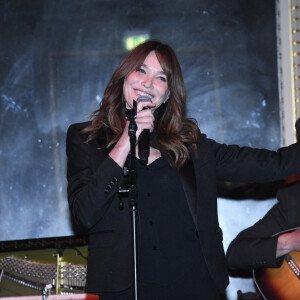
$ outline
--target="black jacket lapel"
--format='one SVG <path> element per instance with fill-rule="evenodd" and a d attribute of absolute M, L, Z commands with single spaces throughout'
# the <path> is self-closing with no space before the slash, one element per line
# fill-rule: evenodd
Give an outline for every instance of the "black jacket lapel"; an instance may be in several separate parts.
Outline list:
<path fill-rule="evenodd" d="M 182 180 L 183 188 L 185 192 L 187 200 L 193 219 L 194 223 L 197 229 L 196 213 L 197 211 L 197 190 L 195 172 L 193 161 L 191 156 L 179 170 L 180 175 Z"/>

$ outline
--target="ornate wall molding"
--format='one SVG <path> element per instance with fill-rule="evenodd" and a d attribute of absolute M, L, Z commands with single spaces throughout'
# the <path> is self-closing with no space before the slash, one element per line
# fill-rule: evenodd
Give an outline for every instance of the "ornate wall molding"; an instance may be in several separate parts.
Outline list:
<path fill-rule="evenodd" d="M 294 126 L 295 122 L 300 116 L 300 0 L 277 0 L 278 24 L 278 34 L 279 56 L 279 64 L 280 68 L 279 72 L 280 80 L 280 93 L 281 101 L 283 144 L 288 145 L 296 141 L 296 135 Z"/>

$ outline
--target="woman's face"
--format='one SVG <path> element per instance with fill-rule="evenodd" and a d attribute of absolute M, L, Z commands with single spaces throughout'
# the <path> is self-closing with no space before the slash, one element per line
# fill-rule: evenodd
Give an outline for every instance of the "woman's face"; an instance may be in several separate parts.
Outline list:
<path fill-rule="evenodd" d="M 123 95 L 126 101 L 126 108 L 133 108 L 132 102 L 141 96 L 145 96 L 150 98 L 152 102 L 156 104 L 155 110 L 165 101 L 166 101 L 169 95 L 167 77 L 162 68 L 158 60 L 154 51 L 149 53 L 144 62 L 139 69 L 132 71 L 125 79 L 123 87 Z"/>

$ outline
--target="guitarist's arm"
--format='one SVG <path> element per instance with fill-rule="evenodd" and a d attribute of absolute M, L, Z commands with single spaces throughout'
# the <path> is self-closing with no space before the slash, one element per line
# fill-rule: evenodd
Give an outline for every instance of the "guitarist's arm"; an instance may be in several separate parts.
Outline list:
<path fill-rule="evenodd" d="M 276 258 L 276 253 L 277 243 L 278 237 L 272 237 L 272 234 L 268 235 L 263 234 L 269 229 L 264 224 L 263 220 L 261 220 L 251 227 L 241 232 L 230 244 L 227 250 L 226 256 L 229 268 L 232 269 L 250 269 L 258 267 L 278 267 L 282 264 L 282 260 Z"/>
<path fill-rule="evenodd" d="M 260 267 L 280 267 L 283 261 L 283 254 L 289 252 L 291 248 L 295 249 L 300 246 L 290 246 L 288 240 L 292 238 L 295 239 L 295 235 L 298 234 L 298 240 L 300 235 L 299 231 L 294 234 L 285 236 L 286 232 L 281 232 L 300 226 L 300 197 L 300 182 L 298 182 L 282 189 L 277 193 L 278 203 L 273 206 L 264 217 L 255 224 L 241 232 L 231 243 L 228 248 L 226 255 L 229 268 L 234 269 L 250 269 Z M 274 235 L 279 232 L 281 234 Z"/>

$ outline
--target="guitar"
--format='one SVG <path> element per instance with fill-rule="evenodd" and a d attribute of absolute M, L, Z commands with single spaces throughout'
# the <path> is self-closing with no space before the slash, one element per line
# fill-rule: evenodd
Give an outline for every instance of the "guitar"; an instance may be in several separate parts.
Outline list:
<path fill-rule="evenodd" d="M 300 300 L 300 251 L 294 251 L 285 255 L 284 261 L 280 268 L 265 268 L 253 269 L 253 275 L 255 283 L 264 300 Z M 281 232 L 274 235 L 277 235 L 284 232 Z"/>

